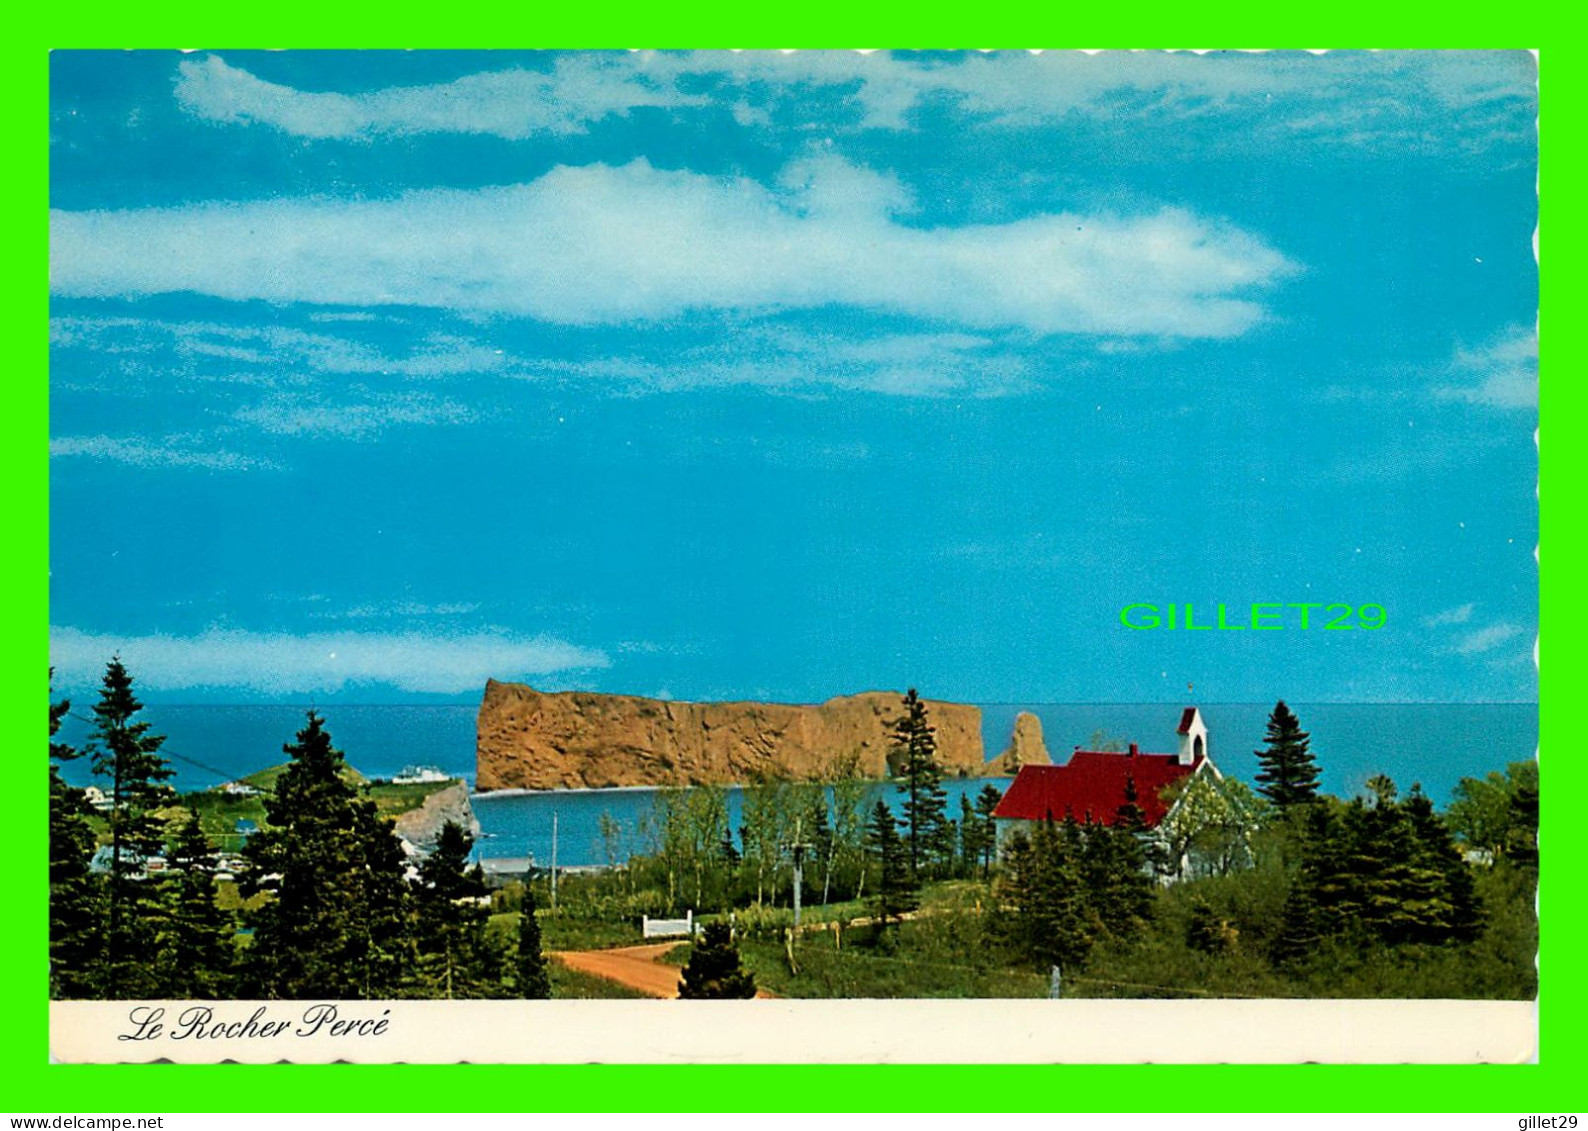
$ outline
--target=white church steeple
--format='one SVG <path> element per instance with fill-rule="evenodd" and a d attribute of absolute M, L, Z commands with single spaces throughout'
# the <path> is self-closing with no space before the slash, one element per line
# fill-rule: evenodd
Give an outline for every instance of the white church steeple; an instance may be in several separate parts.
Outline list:
<path fill-rule="evenodd" d="M 1182 765 L 1190 765 L 1207 756 L 1207 728 L 1197 707 L 1192 706 L 1184 709 L 1177 731 L 1179 739 L 1178 762 Z"/>

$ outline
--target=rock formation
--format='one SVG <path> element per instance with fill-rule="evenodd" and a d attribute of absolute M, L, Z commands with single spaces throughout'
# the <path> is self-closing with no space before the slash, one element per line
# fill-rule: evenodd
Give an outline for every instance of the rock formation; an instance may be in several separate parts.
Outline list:
<path fill-rule="evenodd" d="M 902 713 L 900 693 L 872 692 L 832 699 L 816 706 L 752 702 L 693 703 L 584 692 L 542 693 L 522 684 L 487 682 L 477 724 L 476 787 L 479 791 L 748 782 L 764 777 L 821 778 L 838 758 L 856 757 L 860 774 L 877 779 L 889 775 L 891 721 Z M 985 767 L 980 708 L 970 705 L 927 701 L 928 719 L 935 728 L 939 763 L 949 775 L 980 775 Z"/>
<path fill-rule="evenodd" d="M 985 772 L 989 776 L 1003 774 L 1014 775 L 1022 765 L 1051 765 L 1052 761 L 1044 742 L 1040 718 L 1029 712 L 1020 712 L 1016 717 L 1009 747 L 987 764 Z"/>
<path fill-rule="evenodd" d="M 476 836 L 480 833 L 480 826 L 470 804 L 467 788 L 463 782 L 457 782 L 427 795 L 420 807 L 401 813 L 394 822 L 397 833 L 416 846 L 427 849 L 432 847 L 444 824 L 450 820 Z"/>

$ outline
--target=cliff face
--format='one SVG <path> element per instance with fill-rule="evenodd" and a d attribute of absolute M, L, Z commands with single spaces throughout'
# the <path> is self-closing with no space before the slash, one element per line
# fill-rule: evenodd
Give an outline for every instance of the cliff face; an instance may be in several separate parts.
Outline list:
<path fill-rule="evenodd" d="M 525 685 L 488 681 L 477 722 L 476 788 L 481 791 L 515 788 L 539 789 L 746 782 L 766 775 L 808 779 L 821 777 L 835 757 L 858 755 L 860 773 L 871 778 L 887 776 L 891 721 L 902 713 L 900 694 L 876 691 L 832 699 L 816 706 L 760 703 L 688 703 L 584 692 L 541 693 Z M 949 775 L 981 774 L 984 760 L 980 711 L 975 706 L 927 701 L 928 718 L 935 728 L 939 763 Z"/>
<path fill-rule="evenodd" d="M 1030 712 L 1020 712 L 1016 718 L 1009 747 L 987 764 L 986 774 L 1015 774 L 1022 765 L 1051 765 L 1052 761 L 1044 741 L 1040 719 Z"/>
<path fill-rule="evenodd" d="M 400 814 L 395 823 L 396 832 L 412 843 L 426 849 L 432 847 L 444 823 L 451 820 L 477 837 L 481 829 L 470 804 L 467 788 L 463 782 L 457 782 L 427 795 L 420 807 Z"/>

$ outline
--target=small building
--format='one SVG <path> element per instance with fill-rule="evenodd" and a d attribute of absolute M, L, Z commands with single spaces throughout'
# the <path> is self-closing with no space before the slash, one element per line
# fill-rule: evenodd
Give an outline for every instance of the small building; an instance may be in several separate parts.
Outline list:
<path fill-rule="evenodd" d="M 98 787 L 90 784 L 83 791 L 84 800 L 95 809 L 103 811 L 111 809 L 114 801 Z"/>
<path fill-rule="evenodd" d="M 1014 831 L 1044 820 L 1061 821 L 1071 817 L 1081 822 L 1114 826 L 1132 793 L 1148 830 L 1156 828 L 1170 811 L 1162 796 L 1166 788 L 1202 772 L 1219 773 L 1208 758 L 1207 729 L 1196 706 L 1184 709 L 1176 731 L 1179 749 L 1174 753 L 1143 753 L 1133 741 L 1126 752 L 1080 750 L 1078 746 L 1063 766 L 1039 765 L 1022 766 L 994 812 L 1000 844 Z"/>
<path fill-rule="evenodd" d="M 529 856 L 505 857 L 479 857 L 479 864 L 487 884 L 492 887 L 499 887 L 510 881 L 526 881 L 533 871 L 533 858 Z"/>
<path fill-rule="evenodd" d="M 222 792 L 230 797 L 250 797 L 259 795 L 261 791 L 255 786 L 240 781 L 226 782 L 221 788 Z"/>
<path fill-rule="evenodd" d="M 393 785 L 426 784 L 439 784 L 448 782 L 453 779 L 437 767 L 429 765 L 418 766 L 409 764 L 397 775 L 391 779 Z"/>

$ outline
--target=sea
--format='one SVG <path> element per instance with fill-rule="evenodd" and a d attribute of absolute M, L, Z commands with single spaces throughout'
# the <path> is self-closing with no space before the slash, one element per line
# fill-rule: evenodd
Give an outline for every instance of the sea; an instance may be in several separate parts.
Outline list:
<path fill-rule="evenodd" d="M 1416 782 L 1443 809 L 1461 777 L 1477 777 L 1535 757 L 1538 737 L 1537 704 L 1296 704 L 1290 704 L 1310 736 L 1324 792 L 1356 796 L 1374 774 L 1389 774 L 1404 791 Z M 558 866 L 577 867 L 616 863 L 641 844 L 640 830 L 656 806 L 656 789 L 623 788 L 475 794 L 473 804 L 483 832 L 477 849 L 483 856 L 529 856 L 542 865 L 552 859 L 554 823 Z M 285 761 L 283 747 L 304 723 L 304 708 L 292 705 L 155 705 L 142 712 L 153 732 L 167 736 L 162 749 L 176 773 L 171 782 L 181 791 L 203 790 Z M 321 709 L 334 743 L 366 778 L 391 778 L 410 765 L 430 765 L 473 786 L 476 706 L 468 704 L 418 705 L 329 705 Z M 1060 764 L 1074 748 L 1136 742 L 1144 753 L 1174 752 L 1182 704 L 982 704 L 984 743 L 989 758 L 1006 748 L 1018 712 L 1030 711 L 1040 718 L 1048 751 Z M 1211 758 L 1223 773 L 1252 783 L 1272 704 L 1201 704 Z M 57 739 L 82 748 L 91 732 L 91 712 L 74 707 Z M 978 793 L 988 782 L 1003 790 L 1008 778 L 947 780 L 950 816 L 959 813 L 959 795 Z M 65 779 L 81 787 L 95 781 L 85 757 L 64 765 Z M 730 821 L 737 827 L 742 799 L 737 788 L 729 793 Z M 897 806 L 897 789 L 878 782 L 872 794 Z"/>

